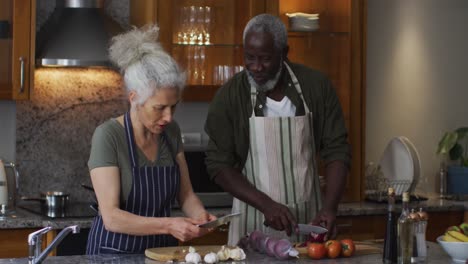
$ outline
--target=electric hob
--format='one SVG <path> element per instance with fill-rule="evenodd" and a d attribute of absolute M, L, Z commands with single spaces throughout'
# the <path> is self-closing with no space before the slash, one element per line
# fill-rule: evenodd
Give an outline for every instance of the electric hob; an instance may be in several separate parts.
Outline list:
<path fill-rule="evenodd" d="M 93 217 L 97 215 L 97 211 L 91 207 L 93 206 L 89 203 L 72 203 L 68 204 L 66 208 L 62 209 L 58 209 L 48 208 L 36 202 L 32 203 L 22 203 L 17 206 L 21 208 L 33 213 L 51 218 L 68 218 Z"/>

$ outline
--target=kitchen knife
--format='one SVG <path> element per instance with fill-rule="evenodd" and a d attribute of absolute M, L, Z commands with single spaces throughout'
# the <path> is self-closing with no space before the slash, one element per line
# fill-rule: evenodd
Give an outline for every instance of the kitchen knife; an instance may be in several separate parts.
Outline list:
<path fill-rule="evenodd" d="M 314 225 L 306 224 L 298 224 L 298 227 L 299 233 L 304 234 L 309 234 L 312 232 L 316 234 L 320 234 L 328 232 L 328 229 L 327 229 L 323 227 Z"/>
<path fill-rule="evenodd" d="M 207 222 L 203 224 L 198 225 L 199 227 L 206 228 L 212 228 L 220 226 L 229 222 L 234 218 L 239 216 L 242 213 L 234 213 L 232 214 L 226 215 L 218 218 L 215 220 Z"/>

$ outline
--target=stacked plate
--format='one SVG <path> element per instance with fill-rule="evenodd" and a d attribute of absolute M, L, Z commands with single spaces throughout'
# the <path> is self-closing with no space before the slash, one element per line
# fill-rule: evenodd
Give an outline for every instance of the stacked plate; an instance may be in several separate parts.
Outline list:
<path fill-rule="evenodd" d="M 387 180 L 389 187 L 394 187 L 396 195 L 400 195 L 404 192 L 411 192 L 414 190 L 419 179 L 420 169 L 420 164 L 419 155 L 415 147 L 408 138 L 402 136 L 396 137 L 391 140 L 384 151 L 380 163 L 380 167 L 382 172 Z"/>
<path fill-rule="evenodd" d="M 317 14 L 311 14 L 305 13 L 298 12 L 294 13 L 286 13 L 286 17 L 287 15 L 289 19 L 289 29 L 292 31 L 314 31 L 318 29 L 319 27 L 319 15 Z"/>

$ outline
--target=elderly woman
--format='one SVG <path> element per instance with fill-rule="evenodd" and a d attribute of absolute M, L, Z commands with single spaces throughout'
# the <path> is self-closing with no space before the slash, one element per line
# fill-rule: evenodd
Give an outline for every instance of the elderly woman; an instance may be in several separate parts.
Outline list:
<path fill-rule="evenodd" d="M 196 225 L 216 218 L 207 213 L 198 197 L 193 192 L 182 147 L 180 129 L 173 119 L 174 111 L 181 97 L 182 90 L 185 84 L 185 76 L 174 60 L 165 52 L 157 41 L 159 29 L 156 25 L 142 29 L 135 29 L 113 38 L 110 50 L 110 58 L 120 68 L 123 75 L 130 105 L 130 111 L 121 116 L 108 120 L 96 128 L 93 136 L 90 156 L 88 164 L 92 182 L 97 197 L 100 213 L 93 222 L 88 239 L 87 254 L 116 253 L 143 253 L 146 248 L 172 246 L 177 245 L 177 239 L 183 242 L 205 234 L 210 231 Z M 186 217 L 171 217 L 171 207 L 176 197 Z"/>

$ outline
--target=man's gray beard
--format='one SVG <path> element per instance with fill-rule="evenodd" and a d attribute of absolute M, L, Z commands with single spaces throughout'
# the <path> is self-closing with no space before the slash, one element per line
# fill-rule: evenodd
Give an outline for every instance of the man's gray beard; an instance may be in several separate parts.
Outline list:
<path fill-rule="evenodd" d="M 280 67 L 274 78 L 269 80 L 264 84 L 260 84 L 256 83 L 256 82 L 249 71 L 247 69 L 248 80 L 251 86 L 255 87 L 257 91 L 266 92 L 271 90 L 274 89 L 280 78 L 282 70 L 282 64 L 280 64 Z"/>

